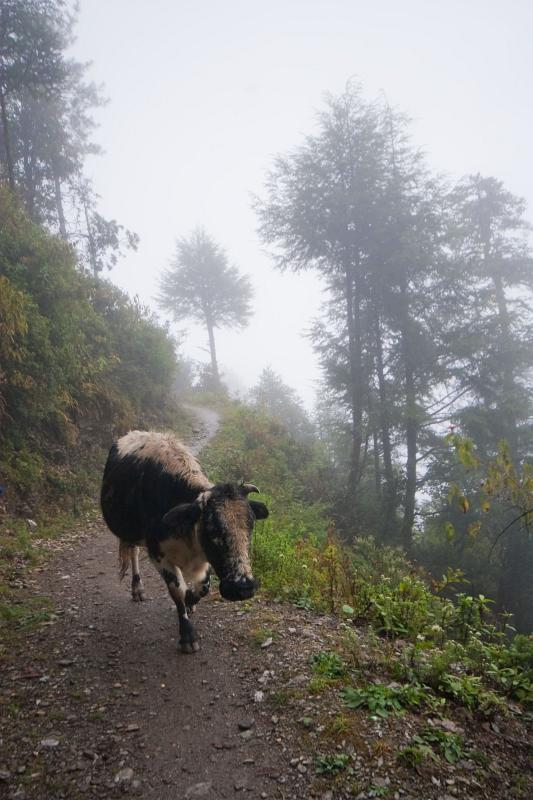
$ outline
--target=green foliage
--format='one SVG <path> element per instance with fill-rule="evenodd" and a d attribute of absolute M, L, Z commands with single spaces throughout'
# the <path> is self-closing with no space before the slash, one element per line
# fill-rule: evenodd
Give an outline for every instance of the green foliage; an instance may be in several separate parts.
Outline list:
<path fill-rule="evenodd" d="M 421 746 L 429 745 L 440 752 L 448 763 L 455 764 L 465 756 L 465 750 L 463 738 L 458 734 L 451 732 L 446 732 L 438 728 L 428 728 L 413 737 L 413 742 Z"/>
<path fill-rule="evenodd" d="M 337 653 L 330 651 L 321 651 L 311 656 L 309 662 L 315 674 L 329 678 L 334 678 L 343 677 L 346 673 L 346 667 L 342 659 Z"/>
<path fill-rule="evenodd" d="M 433 707 L 435 698 L 427 687 L 415 684 L 399 686 L 397 685 L 369 684 L 363 687 L 346 687 L 340 692 L 345 705 L 352 709 L 365 708 L 373 715 L 384 718 L 392 714 L 403 714 L 406 709 L 420 707 L 426 704 Z"/>
<path fill-rule="evenodd" d="M 435 752 L 430 745 L 424 744 L 412 744 L 398 752 L 397 757 L 398 763 L 415 769 L 422 765 L 426 760 L 436 761 L 437 759 Z"/>
<path fill-rule="evenodd" d="M 437 620 L 441 605 L 438 600 L 429 590 L 426 584 L 419 578 L 407 575 L 395 585 L 387 578 L 383 578 L 381 582 L 373 588 L 370 599 L 370 614 L 377 630 L 392 636 L 413 637 L 423 632 Z"/>
<path fill-rule="evenodd" d="M 451 697 L 458 703 L 474 711 L 479 711 L 485 714 L 489 715 L 504 707 L 503 699 L 494 692 L 483 688 L 482 677 L 478 675 L 462 674 L 458 675 L 446 674 L 442 678 L 440 684 L 440 690 Z"/>
<path fill-rule="evenodd" d="M 87 494 L 88 482 L 70 470 L 70 460 L 79 460 L 80 449 L 85 463 L 102 443 L 107 447 L 113 436 L 131 426 L 173 420 L 169 400 L 176 362 L 173 341 L 145 308 L 108 283 L 90 278 L 79 271 L 70 247 L 31 223 L 10 193 L 0 189 L 0 361 L 1 471 L 8 487 L 8 500 L 40 493 L 43 498 Z"/>
<path fill-rule="evenodd" d="M 496 686 L 514 698 L 533 705 L 533 633 L 528 636 L 517 634 L 509 645 L 500 643 L 487 646 L 487 673 Z"/>
<path fill-rule="evenodd" d="M 44 622 L 50 620 L 52 613 L 51 601 L 47 598 L 39 597 L 24 598 L 24 601 L 19 601 L 19 604 L 14 605 L 12 601 L 8 602 L 4 602 L 0 593 L 0 628 L 8 628 L 13 631 L 27 631 Z"/>
<path fill-rule="evenodd" d="M 270 638 L 274 638 L 275 634 L 270 628 L 262 627 L 252 631 L 250 637 L 252 642 L 256 647 L 260 647 Z"/>
<path fill-rule="evenodd" d="M 13 385 L 24 381 L 24 377 L 20 370 L 20 365 L 23 358 L 23 351 L 21 347 L 21 343 L 28 332 L 28 316 L 29 312 L 28 301 L 23 293 L 14 288 L 6 276 L 0 275 L 0 363 L 4 366 L 0 375 L 0 421 L 5 412 L 6 402 L 3 393 L 8 382 Z M 5 371 L 8 364 L 8 372 Z"/>
<path fill-rule="evenodd" d="M 297 438 L 311 440 L 314 434 L 312 426 L 299 398 L 291 387 L 286 385 L 271 367 L 267 367 L 261 373 L 258 384 L 250 390 L 250 397 L 254 405 L 271 418 L 285 426 L 288 436 Z"/>
<path fill-rule="evenodd" d="M 25 520 L 8 521 L 4 526 L 0 536 L 0 575 L 5 578 L 9 570 L 14 564 L 34 564 L 37 557 L 38 551 L 35 545 Z"/>
<path fill-rule="evenodd" d="M 94 275 L 113 266 L 124 248 L 137 248 L 138 237 L 113 220 L 106 219 L 97 211 L 98 197 L 83 174 L 86 156 L 100 153 L 100 148 L 90 139 L 96 125 L 90 111 L 104 104 L 100 87 L 85 80 L 89 64 L 75 61 L 69 53 L 77 11 L 76 5 L 57 0 L 11 0 L 2 6 L 2 62 L 0 66 L 0 92 L 2 97 L 0 166 L 11 190 L 16 192 L 32 221 L 56 231 L 75 248 L 79 259 Z"/>
<path fill-rule="evenodd" d="M 500 609 L 513 613 L 515 627 L 524 632 L 532 629 L 533 590 L 530 577 L 533 566 L 533 539 L 530 532 L 530 524 L 533 518 L 533 466 L 526 461 L 519 464 L 516 453 L 513 457 L 510 442 L 502 440 L 488 448 L 486 441 L 476 446 L 471 438 L 455 432 L 444 439 L 452 447 L 462 473 L 461 483 L 452 482 L 448 495 L 443 524 L 449 546 L 443 549 L 441 558 L 459 558 L 477 584 L 498 597 Z M 435 557 L 436 545 L 429 525 L 429 538 L 420 549 L 420 555 L 426 559 Z"/>
<path fill-rule="evenodd" d="M 310 694 L 321 694 L 328 689 L 339 685 L 340 681 L 339 677 L 330 677 L 326 675 L 322 675 L 318 674 L 313 677 L 308 684 L 307 689 Z"/>
<path fill-rule="evenodd" d="M 391 671 L 395 678 L 403 680 L 410 680 L 419 681 L 431 687 L 434 691 L 438 691 L 444 675 L 449 672 L 453 664 L 459 663 L 465 659 L 465 649 L 453 641 L 446 641 L 441 648 L 424 639 L 420 639 L 403 650 L 401 658 L 396 660 L 391 666 Z"/>
<path fill-rule="evenodd" d="M 316 757 L 315 765 L 317 774 L 326 775 L 335 775 L 341 771 L 345 770 L 349 763 L 350 759 L 350 755 L 339 753 L 329 755 L 320 755 Z"/>
<path fill-rule="evenodd" d="M 455 620 L 454 622 L 459 640 L 466 643 L 474 633 L 490 633 L 490 628 L 485 626 L 485 621 L 487 613 L 492 601 L 482 595 L 474 597 L 460 593 L 456 595 L 457 601 L 455 608 Z"/>

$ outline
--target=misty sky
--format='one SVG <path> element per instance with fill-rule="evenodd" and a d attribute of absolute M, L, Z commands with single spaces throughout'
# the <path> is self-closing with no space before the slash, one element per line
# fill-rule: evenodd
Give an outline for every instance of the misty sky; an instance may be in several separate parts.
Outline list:
<path fill-rule="evenodd" d="M 101 126 L 95 137 L 107 152 L 90 162 L 88 170 L 102 199 L 102 211 L 141 235 L 139 251 L 128 255 L 111 273 L 112 280 L 154 307 L 158 276 L 174 252 L 175 239 L 201 224 L 226 249 L 231 261 L 253 278 L 255 317 L 250 327 L 241 333 L 217 332 L 220 364 L 246 387 L 254 384 L 261 369 L 269 363 L 311 406 L 319 373 L 310 345 L 302 336 L 320 309 L 321 295 L 314 275 L 278 275 L 258 240 L 249 196 L 261 193 L 265 175 L 275 154 L 297 146 L 313 129 L 325 92 L 342 93 L 348 78 L 359 79 L 369 99 L 384 91 L 390 103 L 412 116 L 414 141 L 426 151 L 431 168 L 455 177 L 477 171 L 499 177 L 511 191 L 528 199 L 533 220 L 533 157 L 532 152 L 533 0 L 326 0 L 195 0 L 82 0 L 74 57 L 93 61 L 89 77 L 104 84 L 110 103 L 96 113 Z M 196 359 L 208 360 L 206 335 L 184 322 L 179 327 L 188 333 L 181 350 Z"/>

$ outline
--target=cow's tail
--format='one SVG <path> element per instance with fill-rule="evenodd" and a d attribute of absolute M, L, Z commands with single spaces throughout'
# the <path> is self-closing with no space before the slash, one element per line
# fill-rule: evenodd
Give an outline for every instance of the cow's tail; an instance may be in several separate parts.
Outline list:
<path fill-rule="evenodd" d="M 121 581 L 127 574 L 131 559 L 131 546 L 124 542 L 120 540 L 118 558 L 119 562 L 119 577 Z"/>

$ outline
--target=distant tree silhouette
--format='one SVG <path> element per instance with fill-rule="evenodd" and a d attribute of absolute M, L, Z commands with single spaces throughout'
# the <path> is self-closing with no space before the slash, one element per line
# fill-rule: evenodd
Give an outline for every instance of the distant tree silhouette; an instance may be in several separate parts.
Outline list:
<path fill-rule="evenodd" d="M 216 386 L 220 386 L 220 377 L 217 360 L 214 330 L 221 327 L 242 328 L 247 325 L 251 313 L 250 302 L 252 295 L 252 287 L 248 277 L 239 273 L 238 268 L 229 265 L 226 253 L 202 228 L 196 228 L 188 238 L 184 237 L 177 240 L 176 254 L 170 268 L 164 271 L 160 280 L 160 294 L 156 301 L 162 309 L 171 313 L 175 320 L 192 319 L 205 325 L 208 335 L 213 380 Z"/>
<path fill-rule="evenodd" d="M 281 377 L 268 365 L 262 372 L 257 385 L 250 390 L 250 397 L 253 403 L 272 417 L 282 422 L 293 436 L 302 439 L 312 437 L 314 433 L 313 427 L 303 407 L 302 402 L 294 390 L 282 381 Z"/>

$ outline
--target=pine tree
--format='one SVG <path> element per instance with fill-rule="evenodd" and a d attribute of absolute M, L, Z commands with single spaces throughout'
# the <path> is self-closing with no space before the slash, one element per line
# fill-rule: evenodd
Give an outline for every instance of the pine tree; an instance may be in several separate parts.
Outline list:
<path fill-rule="evenodd" d="M 267 200 L 257 203 L 261 236 L 272 248 L 279 269 L 314 269 L 324 278 L 330 297 L 321 320 L 313 327 L 312 336 L 328 385 L 350 416 L 351 453 L 345 499 L 351 506 L 352 529 L 358 530 L 364 520 L 361 500 L 369 495 L 369 482 L 375 486 L 373 501 L 382 508 L 381 533 L 384 539 L 397 537 L 397 509 L 401 498 L 403 509 L 402 542 L 409 548 L 414 521 L 419 445 L 425 420 L 424 407 L 429 401 L 435 370 L 434 322 L 424 307 L 435 309 L 431 299 L 441 261 L 437 205 L 440 188 L 427 177 L 423 162 L 408 140 L 405 121 L 381 102 L 365 102 L 358 87 L 350 86 L 340 98 L 329 98 L 326 110 L 319 116 L 319 130 L 288 157 L 278 158 L 267 183 Z M 407 455 L 403 491 L 394 462 L 404 449 Z"/>
<path fill-rule="evenodd" d="M 241 328 L 247 326 L 251 311 L 252 286 L 248 277 L 239 273 L 236 267 L 229 264 L 225 251 L 201 228 L 197 228 L 190 236 L 177 239 L 176 254 L 170 268 L 164 271 L 160 280 L 160 294 L 157 302 L 163 310 L 170 312 L 175 320 L 191 319 L 205 325 L 208 336 L 212 375 L 216 386 L 220 387 L 220 376 L 216 352 L 215 329 L 224 327 Z"/>
<path fill-rule="evenodd" d="M 313 436 L 313 427 L 303 407 L 302 402 L 293 389 L 282 381 L 281 377 L 269 366 L 262 371 L 257 385 L 250 390 L 250 395 L 252 402 L 271 417 L 282 422 L 292 436 L 301 439 L 306 439 Z"/>
<path fill-rule="evenodd" d="M 72 41 L 75 17 L 64 0 L 3 0 L 0 4 L 0 176 L 7 180 L 10 189 L 19 195 L 32 221 L 45 225 L 75 246 L 82 262 L 95 274 L 112 267 L 125 248 L 136 248 L 139 238 L 112 219 L 108 220 L 99 213 L 96 193 L 83 173 L 87 155 L 98 153 L 100 148 L 91 140 L 95 125 L 90 111 L 104 103 L 100 88 L 86 80 L 87 65 L 68 58 L 66 50 Z"/>
<path fill-rule="evenodd" d="M 66 10 L 65 3 L 60 0 L 3 0 L 0 9 L 0 114 L 2 141 L 2 162 L 11 190 L 15 190 L 15 170 L 8 103 L 18 92 L 28 92 L 37 97 L 48 97 L 60 86 L 66 75 L 67 67 L 63 52 L 70 40 L 73 22 L 73 18 Z"/>

